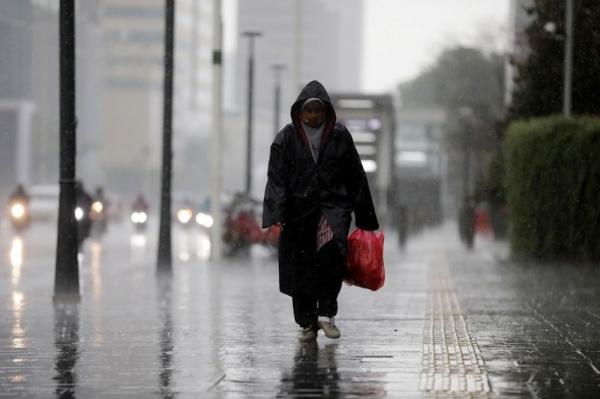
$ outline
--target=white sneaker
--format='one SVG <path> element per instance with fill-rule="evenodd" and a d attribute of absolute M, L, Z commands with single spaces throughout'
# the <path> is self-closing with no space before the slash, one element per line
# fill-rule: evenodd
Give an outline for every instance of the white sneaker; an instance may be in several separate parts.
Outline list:
<path fill-rule="evenodd" d="M 310 326 L 312 327 L 302 328 L 300 329 L 299 340 L 301 342 L 308 342 L 316 340 L 317 336 L 317 332 L 314 327 Z"/>
<path fill-rule="evenodd" d="M 319 316 L 318 325 L 324 332 L 325 336 L 329 338 L 335 339 L 339 338 L 341 334 L 339 330 L 335 324 L 334 317 L 330 318 L 321 316 Z"/>

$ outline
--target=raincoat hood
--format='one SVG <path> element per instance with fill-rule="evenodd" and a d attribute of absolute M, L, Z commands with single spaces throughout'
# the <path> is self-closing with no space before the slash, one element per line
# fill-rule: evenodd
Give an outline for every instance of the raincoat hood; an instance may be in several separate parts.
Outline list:
<path fill-rule="evenodd" d="M 320 82 L 313 80 L 306 85 L 301 91 L 296 100 L 293 104 L 290 112 L 292 121 L 297 130 L 305 142 L 308 143 L 308 140 L 302 128 L 300 117 L 300 112 L 305 101 L 310 98 L 318 98 L 323 102 L 326 108 L 326 114 L 327 114 L 322 138 L 322 142 L 325 141 L 331 132 L 336 122 L 337 117 L 329 96 L 326 89 Z"/>

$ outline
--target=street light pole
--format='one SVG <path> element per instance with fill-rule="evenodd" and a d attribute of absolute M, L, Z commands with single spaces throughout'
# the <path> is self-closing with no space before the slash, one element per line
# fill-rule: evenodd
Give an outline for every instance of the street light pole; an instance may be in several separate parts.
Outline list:
<path fill-rule="evenodd" d="M 60 190 L 55 274 L 54 300 L 69 299 L 79 300 L 78 246 L 77 237 L 77 224 L 74 213 L 76 201 L 75 179 L 76 173 L 76 119 L 75 98 L 76 94 L 75 77 L 75 9 L 74 0 L 60 0 L 60 30 L 59 34 L 60 50 Z"/>
<path fill-rule="evenodd" d="M 253 108 L 254 61 L 254 39 L 262 35 L 262 32 L 252 31 L 246 31 L 241 34 L 249 39 L 248 64 L 248 90 L 247 97 L 248 95 L 247 104 L 247 137 L 246 176 L 245 192 L 247 196 L 251 196 L 252 176 L 252 130 Z"/>
<path fill-rule="evenodd" d="M 164 65 L 164 86 L 163 109 L 163 142 L 161 188 L 159 240 L 158 245 L 157 268 L 158 271 L 170 272 L 172 267 L 171 224 L 171 188 L 172 166 L 172 131 L 173 89 L 173 63 L 174 27 L 175 19 L 174 0 L 165 0 L 165 36 Z"/>
<path fill-rule="evenodd" d="M 211 231 L 211 257 L 213 261 L 219 261 L 222 257 L 222 212 L 221 208 L 222 150 L 223 133 L 222 122 L 222 72 L 223 68 L 222 45 L 222 13 L 221 15 L 222 4 L 221 0 L 213 0 L 213 75 L 212 98 L 213 102 L 212 107 L 212 149 L 212 180 L 211 185 L 212 189 L 211 202 L 211 212 L 213 219 L 213 225 Z"/>
<path fill-rule="evenodd" d="M 573 45 L 573 0 L 566 0 L 565 25 L 565 43 L 564 62 L 563 107 L 563 115 L 567 117 L 571 117 L 571 104 L 572 82 Z"/>
<path fill-rule="evenodd" d="M 281 78 L 282 70 L 286 67 L 282 64 L 275 64 L 271 66 L 275 73 L 274 98 L 274 134 L 276 135 L 280 128 L 280 113 L 281 91 Z"/>
<path fill-rule="evenodd" d="M 302 64 L 303 42 L 302 38 L 303 26 L 303 13 L 302 0 L 295 0 L 294 6 L 294 44 L 293 67 L 293 91 L 300 91 L 302 87 L 301 86 L 302 72 L 301 68 Z"/>

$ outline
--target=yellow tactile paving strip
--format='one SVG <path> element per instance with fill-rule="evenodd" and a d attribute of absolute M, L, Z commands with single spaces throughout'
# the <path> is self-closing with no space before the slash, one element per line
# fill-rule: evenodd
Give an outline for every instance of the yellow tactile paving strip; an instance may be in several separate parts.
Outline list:
<path fill-rule="evenodd" d="M 445 257 L 441 254 L 430 260 L 428 268 L 428 290 L 427 319 L 425 324 L 423 337 L 422 370 L 420 378 L 420 390 L 426 393 L 426 397 L 479 398 L 493 398 L 484 361 L 476 341 L 470 333 L 464 312 L 462 310 L 450 275 L 450 271 Z"/>

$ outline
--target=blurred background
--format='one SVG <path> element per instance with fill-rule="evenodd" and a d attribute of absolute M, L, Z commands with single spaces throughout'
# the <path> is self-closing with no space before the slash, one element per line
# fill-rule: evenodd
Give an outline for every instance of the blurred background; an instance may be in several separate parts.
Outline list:
<path fill-rule="evenodd" d="M 499 154 L 504 129 L 511 119 L 528 113 L 512 107 L 517 71 L 530 53 L 527 31 L 534 21 L 560 50 L 565 2 L 541 5 L 531 0 L 391 0 L 277 0 L 223 0 L 223 191 L 233 196 L 245 189 L 247 146 L 252 152 L 250 197 L 260 201 L 265 186 L 269 146 L 277 130 L 289 122 L 289 108 L 303 84 L 317 78 L 329 90 L 341 121 L 352 130 L 383 220 L 411 231 L 458 217 L 461 206 L 473 199 L 477 204 L 493 201 L 487 172 Z M 76 2 L 77 118 L 77 175 L 90 193 L 99 186 L 110 199 L 116 214 L 142 193 L 152 211 L 158 208 L 161 162 L 164 2 L 160 0 L 88 0 Z M 19 183 L 29 190 L 46 192 L 57 185 L 59 169 L 58 0 L 3 0 L 0 9 L 0 198 L 7 199 Z M 174 195 L 206 209 L 210 192 L 211 118 L 212 100 L 213 0 L 176 0 L 173 145 Z M 254 57 L 252 142 L 247 143 L 248 59 Z M 553 64 L 558 107 L 537 113 L 560 112 L 562 56 Z M 248 31 L 260 34 L 249 39 Z"/>

